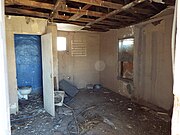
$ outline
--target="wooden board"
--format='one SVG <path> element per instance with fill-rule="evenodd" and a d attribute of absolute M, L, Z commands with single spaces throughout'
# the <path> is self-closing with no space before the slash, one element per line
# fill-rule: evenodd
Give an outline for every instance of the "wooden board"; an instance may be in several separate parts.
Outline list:
<path fill-rule="evenodd" d="M 46 34 L 41 36 L 41 40 L 42 46 L 41 45 L 42 51 L 42 57 L 43 73 L 43 93 L 44 107 L 47 112 L 53 116 L 55 116 L 55 112 L 54 99 L 54 91 L 53 68 L 53 61 L 52 44 L 52 34 L 50 33 Z"/>

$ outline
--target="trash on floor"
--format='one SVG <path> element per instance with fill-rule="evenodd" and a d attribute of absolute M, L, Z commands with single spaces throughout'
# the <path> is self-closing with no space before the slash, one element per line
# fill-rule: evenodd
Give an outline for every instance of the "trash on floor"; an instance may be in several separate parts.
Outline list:
<path fill-rule="evenodd" d="M 63 79 L 64 80 L 61 80 L 59 84 L 60 84 L 60 89 L 64 91 L 65 91 L 66 94 L 72 97 L 74 97 L 79 91 L 76 87 L 67 81 Z"/>

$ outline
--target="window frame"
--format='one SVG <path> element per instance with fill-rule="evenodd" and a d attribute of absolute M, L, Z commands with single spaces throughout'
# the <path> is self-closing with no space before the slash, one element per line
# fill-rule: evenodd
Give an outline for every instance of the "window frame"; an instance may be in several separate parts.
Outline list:
<path fill-rule="evenodd" d="M 133 82 L 134 77 L 134 75 L 132 79 L 126 78 L 123 77 L 123 70 L 122 66 L 123 68 L 123 63 L 126 62 L 132 62 L 133 66 L 133 69 L 132 69 L 134 73 L 134 52 L 135 38 L 134 36 L 130 36 L 123 38 L 119 38 L 118 41 L 118 49 L 117 47 L 118 53 L 118 74 L 117 79 L 120 80 L 124 81 L 125 82 Z M 133 39 L 134 44 L 133 45 L 133 50 L 132 61 L 121 61 L 120 58 L 120 43 L 119 45 L 120 41 L 128 39 Z"/>
<path fill-rule="evenodd" d="M 57 45 L 56 43 L 57 50 L 58 52 L 62 52 L 67 51 L 67 37 L 63 36 L 57 36 Z M 58 50 L 58 38 L 65 38 L 66 39 L 65 50 Z"/>

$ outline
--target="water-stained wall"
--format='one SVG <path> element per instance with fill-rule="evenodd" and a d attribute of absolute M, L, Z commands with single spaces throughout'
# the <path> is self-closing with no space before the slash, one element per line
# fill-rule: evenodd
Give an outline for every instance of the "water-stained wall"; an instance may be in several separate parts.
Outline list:
<path fill-rule="evenodd" d="M 172 87 L 171 49 L 171 34 L 173 15 L 169 15 L 153 22 L 145 23 L 117 30 L 112 30 L 108 32 L 101 34 L 100 39 L 100 58 L 105 64 L 105 69 L 100 72 L 100 81 L 102 85 L 120 94 L 134 99 L 140 102 L 145 101 L 153 104 L 163 108 L 167 110 L 171 109 L 173 100 Z M 135 39 L 134 50 L 134 67 L 133 82 L 130 88 L 128 83 L 117 79 L 118 71 L 118 40 L 127 37 L 132 37 L 132 35 Z"/>

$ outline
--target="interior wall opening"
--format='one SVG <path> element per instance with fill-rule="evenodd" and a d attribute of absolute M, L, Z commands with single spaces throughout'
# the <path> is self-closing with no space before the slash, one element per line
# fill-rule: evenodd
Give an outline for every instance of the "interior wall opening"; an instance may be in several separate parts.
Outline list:
<path fill-rule="evenodd" d="M 31 101 L 34 100 L 34 101 L 38 100 L 42 103 L 43 88 L 42 81 L 42 64 L 41 45 L 41 36 L 37 35 L 18 34 L 14 34 L 14 44 L 15 50 L 16 70 L 17 88 L 18 100 L 19 104 L 19 108 L 21 111 L 24 107 L 24 109 L 28 109 L 28 105 L 32 107 Z"/>

